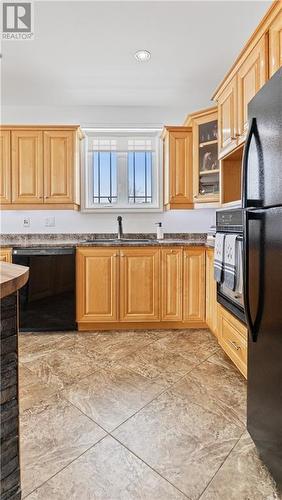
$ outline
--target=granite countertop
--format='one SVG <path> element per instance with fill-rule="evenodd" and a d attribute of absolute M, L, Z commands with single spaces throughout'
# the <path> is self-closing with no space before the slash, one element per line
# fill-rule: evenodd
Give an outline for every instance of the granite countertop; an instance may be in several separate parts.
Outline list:
<path fill-rule="evenodd" d="M 85 246 L 89 247 L 94 246 L 119 246 L 123 247 L 130 246 L 206 246 L 206 234 L 202 233 L 171 233 L 165 234 L 163 240 L 157 240 L 155 234 L 149 233 L 124 234 L 123 239 L 118 240 L 116 234 L 81 233 L 71 234 L 67 233 L 65 234 L 10 234 L 2 235 L 0 243 L 1 247 L 12 247 L 16 248 L 33 247 L 52 247 L 57 246 L 62 247 Z"/>

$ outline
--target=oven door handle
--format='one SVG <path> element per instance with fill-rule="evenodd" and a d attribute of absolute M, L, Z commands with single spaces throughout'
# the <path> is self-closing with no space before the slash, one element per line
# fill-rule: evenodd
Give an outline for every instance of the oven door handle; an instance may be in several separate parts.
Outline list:
<path fill-rule="evenodd" d="M 263 212 L 247 210 L 244 211 L 244 230 L 245 234 L 243 248 L 244 285 L 243 287 L 245 315 L 248 327 L 253 342 L 256 342 L 258 337 L 258 333 L 262 317 L 264 304 L 264 246 L 261 244 L 262 240 L 261 236 L 264 229 L 264 217 Z M 249 277 L 249 220 L 257 220 L 261 222 L 260 236 L 259 253 L 258 285 L 258 295 L 257 310 L 253 321 L 251 313 L 249 295 L 250 292 Z"/>

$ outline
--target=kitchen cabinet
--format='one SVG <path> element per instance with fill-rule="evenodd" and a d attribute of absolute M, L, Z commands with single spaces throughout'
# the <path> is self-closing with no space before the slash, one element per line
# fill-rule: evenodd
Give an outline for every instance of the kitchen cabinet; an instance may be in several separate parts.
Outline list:
<path fill-rule="evenodd" d="M 179 247 L 141 246 L 139 247 L 78 247 L 76 254 L 76 286 L 77 320 L 79 330 L 122 328 L 174 328 L 205 327 L 205 247 Z"/>
<path fill-rule="evenodd" d="M 269 78 L 282 66 L 282 7 L 271 24 L 269 30 Z"/>
<path fill-rule="evenodd" d="M 130 248 L 122 249 L 120 253 L 120 317 L 121 321 L 160 321 L 160 249 L 156 248 L 147 248 L 141 247 L 139 248 Z"/>
<path fill-rule="evenodd" d="M 1 136 L 0 148 L 1 162 L 1 209 L 77 209 L 79 205 L 79 141 L 83 138 L 78 126 L 14 126 L 8 127 L 2 126 L 0 130 Z"/>
<path fill-rule="evenodd" d="M 192 127 L 170 127 L 166 126 L 162 135 L 164 148 L 163 152 L 164 166 L 164 203 L 166 209 L 182 209 L 193 208 L 193 203 L 192 184 L 193 180 L 192 175 Z"/>
<path fill-rule="evenodd" d="M 73 183 L 74 147 L 75 135 L 74 131 L 70 131 L 66 130 L 62 131 L 51 131 L 44 131 L 44 202 L 49 204 L 58 203 L 71 203 L 73 200 Z"/>
<path fill-rule="evenodd" d="M 248 104 L 251 100 L 265 83 L 267 81 L 268 71 L 267 39 L 268 38 L 264 34 L 250 53 L 240 66 L 237 73 L 238 83 L 238 144 L 241 144 L 245 140 L 248 127 Z"/>
<path fill-rule="evenodd" d="M 216 98 L 218 103 L 219 144 L 218 152 L 220 159 L 224 157 L 245 141 L 248 125 L 248 104 L 266 81 L 268 72 L 267 64 L 267 40 L 265 34 L 258 42 L 249 54 L 239 65 L 232 79 L 223 88 L 218 94 Z"/>
<path fill-rule="evenodd" d="M 12 130 L 11 134 L 12 146 L 12 203 L 19 204 L 23 203 L 26 204 L 43 204 L 43 136 L 42 131 L 34 130 Z"/>
<path fill-rule="evenodd" d="M 218 339 L 221 346 L 226 353 L 245 377 L 247 379 L 247 327 L 223 307 L 218 304 Z"/>
<path fill-rule="evenodd" d="M 5 262 L 12 262 L 12 249 L 10 248 L 1 248 L 0 251 L 0 261 Z"/>
<path fill-rule="evenodd" d="M 11 181 L 10 158 L 10 131 L 0 131 L 0 203 L 11 203 Z"/>
<path fill-rule="evenodd" d="M 244 144 L 247 132 L 248 126 L 247 108 L 250 101 L 271 76 L 282 66 L 282 5 L 280 1 L 273 2 L 266 14 L 253 33 L 223 80 L 218 86 L 212 97 L 218 104 L 218 138 L 219 140 L 218 151 L 219 160 L 225 158 L 239 147 Z"/>
<path fill-rule="evenodd" d="M 188 248 L 184 250 L 184 270 L 183 285 L 184 289 L 183 298 L 183 321 L 205 321 L 205 250 L 198 248 Z"/>
<path fill-rule="evenodd" d="M 206 322 L 211 331 L 217 336 L 217 286 L 216 282 L 214 278 L 214 248 L 210 248 L 206 250 Z"/>
<path fill-rule="evenodd" d="M 86 322 L 94 323 L 97 322 L 110 322 L 117 321 L 118 317 L 118 259 L 119 251 L 114 248 L 85 248 L 77 248 L 76 259 L 76 293 L 77 315 L 77 322 L 81 323 Z"/>
<path fill-rule="evenodd" d="M 182 307 L 183 285 L 183 252 L 181 248 L 171 248 L 169 249 L 162 249 L 161 256 L 162 278 L 162 320 L 169 321 L 182 321 Z"/>
<path fill-rule="evenodd" d="M 235 76 L 218 96 L 217 100 L 218 102 L 218 157 L 221 158 L 223 157 L 232 150 L 237 147 L 237 131 L 238 127 L 237 122 L 237 77 Z"/>
<path fill-rule="evenodd" d="M 202 110 L 189 115 L 184 123 L 192 127 L 193 149 L 193 199 L 194 203 L 219 202 L 219 173 L 218 150 L 218 131 L 217 108 L 211 108 Z"/>

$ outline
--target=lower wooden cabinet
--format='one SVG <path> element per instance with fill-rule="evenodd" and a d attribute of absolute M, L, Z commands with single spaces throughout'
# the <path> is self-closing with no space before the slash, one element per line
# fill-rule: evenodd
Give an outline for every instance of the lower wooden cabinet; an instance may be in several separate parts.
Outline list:
<path fill-rule="evenodd" d="M 0 251 L 0 261 L 9 262 L 11 263 L 12 261 L 12 249 L 10 248 L 1 248 Z"/>
<path fill-rule="evenodd" d="M 76 294 L 77 316 L 77 322 L 88 322 L 92 323 L 99 322 L 112 322 L 118 320 L 118 251 L 114 248 L 79 248 L 76 254 Z"/>
<path fill-rule="evenodd" d="M 218 304 L 218 337 L 219 343 L 226 353 L 231 359 L 244 376 L 247 379 L 247 327 L 223 307 Z"/>
<path fill-rule="evenodd" d="M 76 266 L 76 283 L 77 321 L 79 330 L 95 328 L 110 328 L 114 323 L 117 328 L 130 324 L 133 328 L 145 327 L 149 328 L 158 327 L 170 328 L 197 327 L 205 327 L 205 248 L 188 247 L 184 249 L 180 247 L 167 248 L 153 247 L 130 247 L 123 248 L 81 247 L 77 249 Z"/>
<path fill-rule="evenodd" d="M 188 248 L 184 250 L 184 282 L 183 305 L 183 321 L 205 321 L 205 252 L 200 248 L 196 248 L 192 249 Z"/>
<path fill-rule="evenodd" d="M 216 282 L 214 278 L 214 248 L 209 248 L 206 252 L 206 322 L 211 331 L 217 336 L 217 286 Z"/>
<path fill-rule="evenodd" d="M 182 301 L 183 293 L 183 253 L 182 249 L 175 248 L 171 249 L 162 249 L 162 259 L 161 263 L 162 275 L 162 320 L 167 321 L 182 321 L 183 299 Z"/>
<path fill-rule="evenodd" d="M 160 288 L 159 284 L 160 278 L 160 249 L 156 248 L 145 248 L 141 247 L 137 248 L 122 249 L 120 252 L 120 321 L 160 321 Z"/>

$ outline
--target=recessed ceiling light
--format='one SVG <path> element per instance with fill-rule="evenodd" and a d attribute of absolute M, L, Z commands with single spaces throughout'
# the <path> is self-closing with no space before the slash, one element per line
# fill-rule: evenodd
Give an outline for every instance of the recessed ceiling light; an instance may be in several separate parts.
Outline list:
<path fill-rule="evenodd" d="M 141 62 L 145 62 L 149 61 L 151 57 L 151 53 L 149 51 L 145 50 L 138 50 L 134 55 L 137 61 Z"/>

